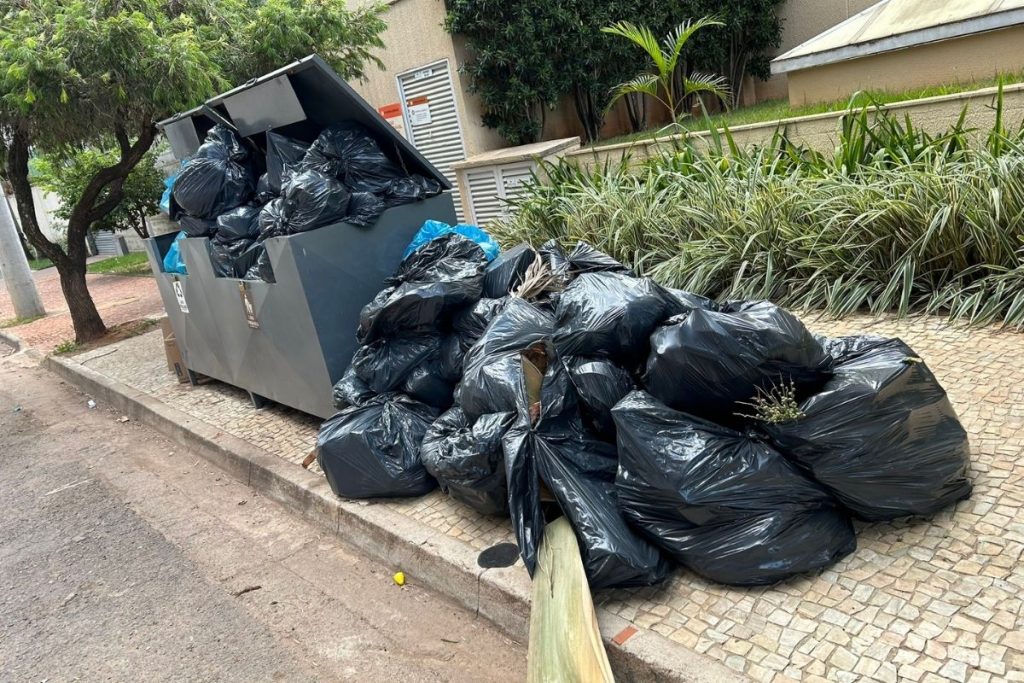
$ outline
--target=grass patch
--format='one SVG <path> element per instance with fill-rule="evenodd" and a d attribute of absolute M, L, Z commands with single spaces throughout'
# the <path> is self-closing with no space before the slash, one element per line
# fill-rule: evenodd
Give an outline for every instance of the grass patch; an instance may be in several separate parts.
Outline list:
<path fill-rule="evenodd" d="M 40 258 L 38 259 L 30 259 L 28 262 L 30 269 L 35 270 L 40 270 L 54 266 L 48 258 Z"/>
<path fill-rule="evenodd" d="M 949 84 L 897 92 L 867 90 L 856 93 L 849 99 L 791 107 L 787 100 L 771 100 L 713 115 L 686 118 L 677 126 L 663 127 L 617 137 L 599 142 L 597 146 L 650 139 L 684 132 L 701 132 L 713 129 L 732 128 L 744 125 L 771 122 L 783 119 L 842 111 L 872 104 L 891 104 L 924 98 L 955 94 L 1000 85 L 1024 82 L 1024 72 L 974 82 Z"/>
<path fill-rule="evenodd" d="M 19 317 L 4 320 L 0 321 L 0 329 L 4 329 L 27 324 L 45 317 L 45 315 L 41 315 L 39 316 L 35 316 L 23 318 Z"/>
<path fill-rule="evenodd" d="M 79 350 L 80 346 L 75 340 L 65 340 L 54 347 L 53 353 L 56 355 L 65 355 L 73 352 Z"/>
<path fill-rule="evenodd" d="M 104 335 L 100 338 L 83 344 L 73 340 L 67 340 L 57 345 L 51 352 L 55 355 L 64 355 L 89 351 L 133 337 L 146 333 L 159 324 L 159 320 L 154 318 L 144 318 L 109 327 Z"/>
<path fill-rule="evenodd" d="M 95 274 L 136 275 L 152 275 L 147 255 L 141 251 L 120 256 L 112 257 L 92 263 L 87 266 L 87 272 Z"/>

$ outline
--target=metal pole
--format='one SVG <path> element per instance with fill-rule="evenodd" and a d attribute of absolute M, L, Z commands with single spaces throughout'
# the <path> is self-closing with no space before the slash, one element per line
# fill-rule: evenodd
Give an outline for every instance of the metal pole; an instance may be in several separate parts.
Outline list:
<path fill-rule="evenodd" d="M 3 196 L 3 201 L 0 201 L 0 271 L 13 304 L 16 318 L 31 318 L 44 315 L 45 311 L 17 233 L 12 212 L 5 193 L 0 192 Z"/>

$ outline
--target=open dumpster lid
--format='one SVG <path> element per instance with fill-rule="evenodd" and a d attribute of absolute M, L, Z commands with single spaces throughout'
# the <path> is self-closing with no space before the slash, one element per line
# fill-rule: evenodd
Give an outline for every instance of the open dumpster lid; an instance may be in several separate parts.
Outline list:
<path fill-rule="evenodd" d="M 369 129 L 387 154 L 409 171 L 438 181 L 446 189 L 451 189 L 451 183 L 342 79 L 321 57 L 313 54 L 212 98 L 199 107 L 176 115 L 156 123 L 167 137 L 176 158 L 182 160 L 195 152 L 207 130 L 220 120 L 226 120 L 244 136 L 257 136 L 271 129 L 284 129 L 284 133 L 311 141 L 321 129 L 331 124 L 354 120 Z"/>

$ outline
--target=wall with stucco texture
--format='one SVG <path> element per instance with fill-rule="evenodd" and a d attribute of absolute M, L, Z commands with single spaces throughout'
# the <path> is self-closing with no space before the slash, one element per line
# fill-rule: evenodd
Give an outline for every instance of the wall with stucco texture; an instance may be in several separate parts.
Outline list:
<path fill-rule="evenodd" d="M 959 82 L 968 82 L 991 78 L 999 74 L 1024 71 L 1024 25 L 1009 28 L 816 67 L 790 72 L 788 82 L 790 103 L 796 106 L 811 103 L 844 99 L 860 89 L 899 91 Z"/>

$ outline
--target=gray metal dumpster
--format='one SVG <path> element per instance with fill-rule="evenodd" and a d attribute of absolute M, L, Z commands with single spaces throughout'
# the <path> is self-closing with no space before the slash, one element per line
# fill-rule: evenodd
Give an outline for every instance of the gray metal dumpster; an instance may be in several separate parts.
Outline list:
<path fill-rule="evenodd" d="M 394 272 L 408 243 L 426 219 L 456 222 L 449 182 L 315 54 L 210 100 L 201 107 L 159 123 L 179 160 L 194 153 L 206 132 L 217 122 L 228 122 L 263 149 L 265 132 L 271 129 L 310 142 L 325 125 L 355 120 L 373 131 L 385 152 L 408 171 L 439 181 L 446 191 L 425 200 L 389 208 L 370 228 L 338 223 L 305 232 L 266 240 L 266 246 L 276 283 L 215 277 L 208 238 L 185 238 L 178 243 L 188 274 L 164 273 L 163 260 L 175 234 L 163 235 L 147 241 L 149 260 L 180 349 L 194 383 L 196 372 L 245 389 L 257 407 L 268 399 L 323 418 L 333 413 L 331 390 L 346 368 L 357 346 L 355 335 L 360 309 L 383 287 L 383 280 Z"/>

